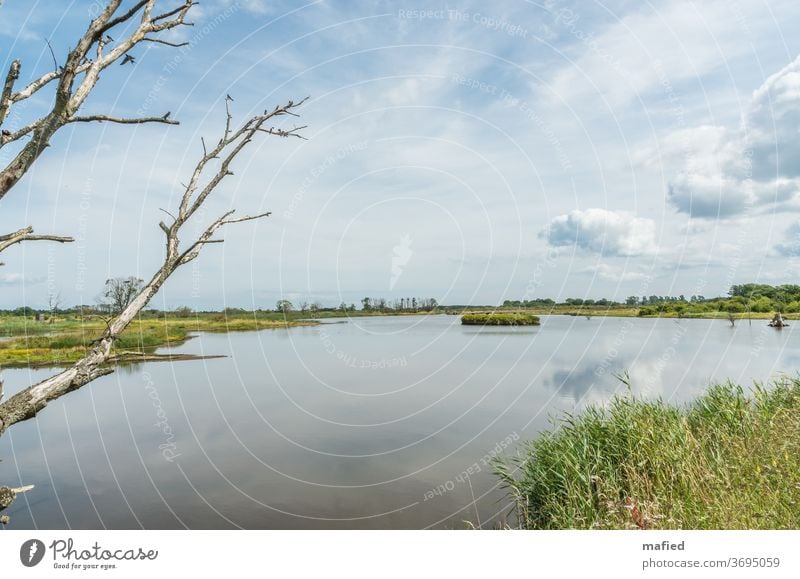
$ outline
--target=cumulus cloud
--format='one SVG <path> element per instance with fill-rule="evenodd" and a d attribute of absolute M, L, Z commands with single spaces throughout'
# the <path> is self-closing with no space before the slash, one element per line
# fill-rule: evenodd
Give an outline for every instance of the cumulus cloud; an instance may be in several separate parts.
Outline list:
<path fill-rule="evenodd" d="M 775 250 L 781 255 L 785 257 L 800 257 L 800 222 L 795 222 L 787 228 L 784 237 L 784 242 L 775 245 Z"/>
<path fill-rule="evenodd" d="M 702 218 L 724 218 L 744 213 L 748 208 L 765 209 L 776 211 L 797 210 L 800 189 L 800 74 L 800 57 L 770 77 L 754 92 L 740 128 L 736 130 L 705 126 L 678 131 L 665 140 L 665 157 L 681 157 L 682 167 L 669 182 L 667 191 L 668 199 L 681 212 Z"/>
<path fill-rule="evenodd" d="M 655 223 L 652 219 L 639 218 L 623 212 L 618 212 L 597 208 L 583 210 L 574 210 L 567 214 L 555 217 L 542 234 L 551 246 L 576 246 L 585 250 L 605 255 L 632 256 L 650 254 L 655 251 Z"/>

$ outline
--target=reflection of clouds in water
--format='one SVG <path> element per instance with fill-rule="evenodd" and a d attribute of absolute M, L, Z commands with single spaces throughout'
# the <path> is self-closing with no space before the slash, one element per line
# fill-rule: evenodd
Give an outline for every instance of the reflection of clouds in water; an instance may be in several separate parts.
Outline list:
<path fill-rule="evenodd" d="M 747 386 L 800 364 L 800 323 L 778 333 L 759 321 L 731 328 L 724 320 L 591 319 L 545 316 L 541 327 L 468 330 L 451 316 L 400 318 L 365 318 L 324 328 L 337 350 L 369 360 L 406 356 L 408 365 L 372 369 L 349 366 L 325 351 L 318 327 L 236 334 L 204 334 L 169 351 L 188 354 L 227 354 L 232 357 L 191 362 L 132 364 L 53 404 L 34 421 L 18 424 L 12 437 L 0 441 L 0 453 L 19 466 L 19 484 L 35 483 L 40 490 L 33 505 L 20 502 L 11 516 L 22 527 L 110 526 L 210 527 L 333 528 L 452 526 L 459 523 L 463 507 L 473 510 L 470 490 L 463 486 L 426 502 L 423 493 L 451 480 L 514 430 L 525 440 L 552 426 L 551 420 L 628 391 L 616 375 L 628 371 L 633 394 L 683 404 L 704 390 L 712 378 L 733 380 Z M 486 469 L 471 479 L 483 521 L 498 511 L 498 494 L 479 498 L 497 482 Z M 150 375 L 180 458 L 170 463 L 158 446 L 170 442 L 142 373 Z M 6 389 L 9 396 L 49 371 L 6 370 Z"/>
<path fill-rule="evenodd" d="M 592 391 L 597 390 L 603 399 L 607 398 L 608 393 L 616 389 L 620 382 L 613 376 L 614 372 L 607 372 L 600 376 L 596 375 L 596 365 L 589 365 L 581 368 L 563 369 L 557 370 L 544 380 L 545 386 L 557 391 L 559 395 L 573 398 L 577 401 L 592 395 Z"/>
<path fill-rule="evenodd" d="M 670 359 L 664 359 L 663 353 L 641 354 L 631 351 L 617 356 L 611 364 L 603 367 L 603 373 L 596 370 L 601 367 L 598 362 L 572 369 L 565 368 L 555 371 L 544 383 L 562 396 L 573 398 L 580 408 L 590 403 L 605 404 L 613 394 L 621 394 L 629 390 L 622 378 L 622 374 L 628 373 L 630 390 L 633 395 L 651 399 L 659 398 L 670 399 L 674 398 L 677 392 L 681 392 L 681 399 L 686 398 L 687 390 L 698 393 L 709 385 L 709 380 L 701 372 L 689 374 L 688 378 L 683 375 L 683 366 Z M 634 350 L 636 346 L 631 344 L 630 350 Z"/>
<path fill-rule="evenodd" d="M 782 361 L 782 368 L 800 368 L 800 353 L 791 353 L 785 355 Z M 795 375 L 798 374 L 798 371 L 794 371 L 791 375 Z"/>
<path fill-rule="evenodd" d="M 631 365 L 628 370 L 630 378 L 631 391 L 638 396 L 642 396 L 649 399 L 661 397 L 665 398 L 669 398 L 678 387 L 678 383 L 669 383 L 665 382 L 665 372 L 668 368 L 659 356 L 639 356 Z"/>

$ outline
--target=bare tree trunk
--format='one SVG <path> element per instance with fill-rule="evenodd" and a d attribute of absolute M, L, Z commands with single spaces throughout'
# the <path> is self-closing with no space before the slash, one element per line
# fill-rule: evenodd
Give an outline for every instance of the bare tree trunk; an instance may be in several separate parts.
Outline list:
<path fill-rule="evenodd" d="M 125 329 L 145 307 L 173 272 L 195 258 L 207 243 L 219 243 L 224 240 L 212 238 L 216 231 L 225 225 L 267 217 L 269 213 L 232 218 L 233 210 L 226 212 L 214 221 L 183 251 L 179 250 L 179 235 L 181 228 L 203 204 L 209 196 L 226 177 L 232 175 L 230 165 L 239 153 L 260 133 L 285 137 L 300 137 L 299 133 L 304 127 L 297 127 L 287 130 L 265 126 L 269 120 L 284 115 L 297 116 L 291 111 L 307 100 L 296 103 L 292 101 L 269 112 L 251 118 L 235 131 L 231 129 L 232 117 L 226 100 L 227 118 L 223 136 L 213 150 L 208 151 L 203 141 L 203 156 L 197 164 L 183 193 L 177 213 L 169 227 L 163 221 L 158 224 L 166 236 L 166 248 L 164 262 L 126 307 L 108 323 L 106 330 L 91 346 L 86 355 L 69 368 L 20 392 L 0 404 L 0 436 L 12 425 L 34 416 L 50 402 L 114 370 L 107 365 L 115 342 Z M 211 175 L 206 185 L 201 189 L 199 184 L 210 162 L 220 160 L 218 170 Z"/>
<path fill-rule="evenodd" d="M 31 97 L 53 82 L 57 82 L 54 100 L 48 112 L 37 119 L 14 131 L 4 129 L 0 130 L 0 148 L 29 137 L 29 139 L 6 166 L 0 170 L 0 200 L 4 197 L 23 177 L 48 146 L 53 135 L 65 125 L 78 122 L 155 123 L 179 124 L 169 118 L 169 113 L 159 117 L 124 119 L 101 114 L 82 116 L 76 114 L 98 82 L 101 72 L 128 54 L 133 47 L 142 42 L 155 42 L 171 46 L 180 46 L 152 36 L 182 25 L 189 25 L 185 21 L 186 14 L 195 4 L 194 0 L 186 0 L 175 8 L 158 15 L 151 14 L 157 0 L 140 0 L 128 11 L 115 16 L 123 0 L 108 0 L 106 6 L 91 23 L 73 50 L 70 51 L 63 66 L 56 65 L 55 70 L 38 78 L 19 91 L 13 91 L 22 66 L 18 59 L 12 62 L 6 75 L 0 95 L 0 128 L 4 124 L 13 106 Z M 14 244 L 29 240 L 74 241 L 70 236 L 34 236 L 30 226 L 15 233 L 0 236 L 0 252 Z M 109 32 L 133 19 L 140 12 L 142 19 L 130 34 L 118 42 L 112 39 Z"/>

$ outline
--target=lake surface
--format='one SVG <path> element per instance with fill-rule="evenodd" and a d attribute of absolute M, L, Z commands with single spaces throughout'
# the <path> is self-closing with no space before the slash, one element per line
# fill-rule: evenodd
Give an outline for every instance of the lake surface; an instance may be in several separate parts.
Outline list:
<path fill-rule="evenodd" d="M 727 321 L 544 316 L 540 327 L 484 329 L 460 325 L 457 315 L 358 318 L 312 327 L 224 334 L 203 334 L 173 350 L 201 354 L 226 354 L 227 358 L 171 363 L 149 363 L 125 367 L 49 405 L 36 419 L 15 425 L 0 440 L 0 483 L 8 485 L 36 484 L 8 510 L 13 528 L 463 528 L 468 521 L 488 528 L 506 522 L 510 505 L 487 464 L 494 455 L 514 453 L 520 442 L 549 427 L 549 417 L 603 400 L 626 388 L 614 375 L 628 370 L 634 393 L 681 402 L 693 398 L 713 380 L 763 381 L 800 368 L 800 335 L 793 326 L 777 332 L 760 319 L 731 328 Z M 4 371 L 6 396 L 54 372 L 41 369 Z"/>

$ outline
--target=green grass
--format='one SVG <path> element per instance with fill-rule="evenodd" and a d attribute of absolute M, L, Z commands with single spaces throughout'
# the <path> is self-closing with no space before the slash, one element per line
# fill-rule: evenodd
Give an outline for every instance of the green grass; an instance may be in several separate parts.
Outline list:
<path fill-rule="evenodd" d="M 800 527 L 800 379 L 785 378 L 768 387 L 756 385 L 749 394 L 733 383 L 715 385 L 690 405 L 678 407 L 659 401 L 647 401 L 628 395 L 615 397 L 607 407 L 592 406 L 577 415 L 566 415 L 557 421 L 555 430 L 544 433 L 524 446 L 519 456 L 497 460 L 495 470 L 515 503 L 518 523 L 521 528 L 558 529 L 572 528 L 591 529 L 659 528 L 664 529 L 795 529 Z"/>
<path fill-rule="evenodd" d="M 97 318 L 84 319 L 77 315 L 61 316 L 52 322 L 39 322 L 20 316 L 0 316 L 0 336 L 8 337 L 0 340 L 0 367 L 14 367 L 60 365 L 68 364 L 80 359 L 88 347 L 102 332 L 106 323 Z M 132 322 L 115 344 L 115 352 L 135 352 L 150 353 L 159 347 L 178 344 L 186 340 L 190 333 L 203 331 L 214 332 L 244 331 L 307 325 L 315 322 L 285 319 L 282 314 L 251 312 L 231 315 L 222 313 L 206 314 L 195 314 L 185 317 L 171 315 L 156 317 L 145 316 Z"/>
<path fill-rule="evenodd" d="M 465 325 L 497 325 L 508 326 L 531 325 L 538 325 L 540 321 L 539 317 L 530 313 L 524 312 L 494 311 L 490 312 L 477 312 L 465 313 L 461 318 L 461 323 Z"/>

